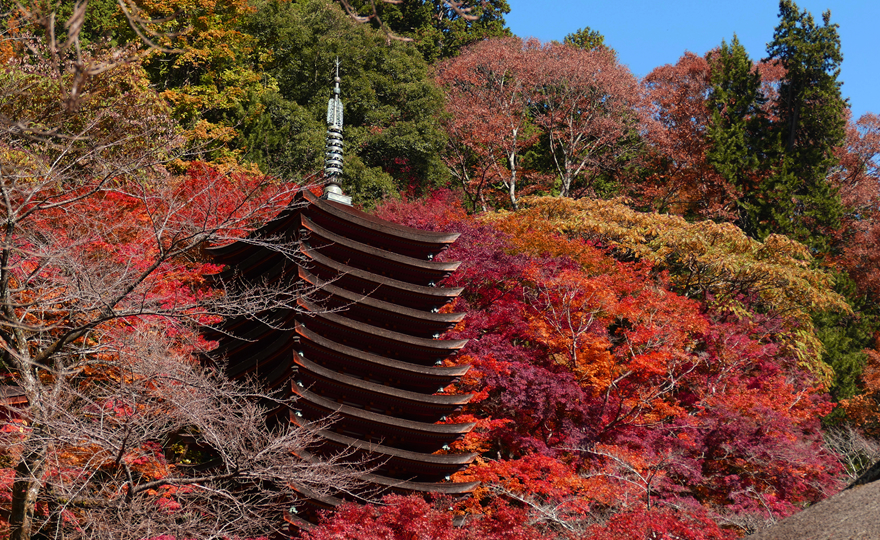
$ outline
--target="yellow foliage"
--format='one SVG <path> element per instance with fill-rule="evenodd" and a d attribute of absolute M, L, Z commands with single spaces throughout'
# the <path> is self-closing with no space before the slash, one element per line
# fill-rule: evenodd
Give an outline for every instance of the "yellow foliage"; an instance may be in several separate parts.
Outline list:
<path fill-rule="evenodd" d="M 627 206 L 625 200 L 574 199 L 550 197 L 527 197 L 522 200 L 521 210 L 515 213 L 502 212 L 483 217 L 519 238 L 527 237 L 522 229 L 543 229 L 567 239 L 581 239 L 612 250 L 619 259 L 646 261 L 658 270 L 668 270 L 671 285 L 684 295 L 707 299 L 717 307 L 742 311 L 741 298 L 746 297 L 790 320 L 789 331 L 780 336 L 784 345 L 797 355 L 802 365 L 826 382 L 830 376 L 829 369 L 820 359 L 823 349 L 814 332 L 811 315 L 819 311 L 852 311 L 844 298 L 832 290 L 832 275 L 815 267 L 813 258 L 806 246 L 781 235 L 771 235 L 763 242 L 750 238 L 734 224 L 708 221 L 689 222 L 678 216 L 635 211 Z M 591 246 L 585 245 L 572 257 L 583 264 L 597 258 L 588 256 Z M 542 245 L 539 249 L 554 255 L 552 246 Z M 571 257 L 570 243 L 560 247 Z M 548 236 L 543 234 L 531 234 L 531 238 Z"/>

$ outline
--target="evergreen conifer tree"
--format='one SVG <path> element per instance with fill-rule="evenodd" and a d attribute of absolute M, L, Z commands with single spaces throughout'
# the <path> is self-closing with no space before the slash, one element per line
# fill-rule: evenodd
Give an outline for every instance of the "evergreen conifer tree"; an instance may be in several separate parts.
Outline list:
<path fill-rule="evenodd" d="M 740 191 L 740 216 L 748 207 L 749 195 L 754 189 L 755 173 L 759 163 L 756 146 L 762 132 L 761 127 L 765 119 L 760 107 L 766 100 L 760 90 L 761 82 L 760 74 L 755 69 L 745 49 L 735 35 L 729 45 L 723 40 L 719 52 L 709 55 L 712 65 L 711 80 L 712 86 L 707 102 L 711 117 L 707 130 L 708 145 L 707 160 L 721 176 Z M 739 219 L 744 226 L 748 220 Z"/>
<path fill-rule="evenodd" d="M 841 83 L 838 79 L 842 58 L 837 24 L 830 23 L 830 11 L 823 13 L 822 25 L 817 25 L 808 11 L 801 11 L 792 0 L 781 0 L 780 5 L 780 22 L 768 47 L 768 61 L 780 63 L 786 72 L 779 86 L 779 96 L 773 107 L 771 121 L 763 141 L 766 173 L 755 197 L 747 201 L 749 228 L 759 238 L 771 233 L 783 233 L 806 243 L 818 251 L 826 251 L 828 247 L 827 234 L 839 225 L 842 207 L 837 189 L 828 181 L 828 172 L 837 163 L 832 150 L 844 142 L 846 101 L 841 96 Z"/>
<path fill-rule="evenodd" d="M 592 50 L 601 47 L 607 47 L 604 41 L 604 36 L 599 32 L 588 27 L 584 27 L 566 35 L 563 41 L 565 44 L 585 50 Z"/>

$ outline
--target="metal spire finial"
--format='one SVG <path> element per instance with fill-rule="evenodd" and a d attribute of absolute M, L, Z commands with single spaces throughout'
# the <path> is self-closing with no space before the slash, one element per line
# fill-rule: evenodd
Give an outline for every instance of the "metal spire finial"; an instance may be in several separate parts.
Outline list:
<path fill-rule="evenodd" d="M 334 94 L 328 102 L 327 117 L 328 129 L 326 143 L 325 176 L 326 180 L 324 189 L 323 198 L 351 205 L 351 197 L 345 196 L 339 184 L 339 178 L 342 174 L 343 160 L 343 138 L 342 134 L 343 126 L 343 107 L 340 97 L 340 85 L 339 68 L 340 64 L 338 56 L 335 63 L 336 70 Z"/>

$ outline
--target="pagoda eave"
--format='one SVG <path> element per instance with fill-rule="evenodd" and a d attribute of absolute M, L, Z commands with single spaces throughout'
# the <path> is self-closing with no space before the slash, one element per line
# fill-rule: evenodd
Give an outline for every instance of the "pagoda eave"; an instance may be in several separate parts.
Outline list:
<path fill-rule="evenodd" d="M 361 409 L 333 401 L 311 392 L 304 388 L 293 386 L 293 392 L 299 396 L 299 404 L 304 402 L 326 411 L 326 416 L 337 415 L 348 418 L 354 418 L 368 423 L 379 424 L 416 434 L 421 434 L 442 436 L 447 435 L 459 436 L 468 433 L 475 427 L 477 423 L 437 424 L 408 420 Z"/>
<path fill-rule="evenodd" d="M 414 309 L 375 299 L 367 295 L 358 294 L 336 286 L 312 274 L 304 268 L 299 268 L 299 277 L 319 289 L 340 298 L 353 307 L 366 306 L 373 309 L 378 310 L 395 317 L 407 318 L 420 323 L 440 325 L 450 327 L 464 319 L 465 313 L 434 313 L 427 311 Z"/>
<path fill-rule="evenodd" d="M 382 489 L 388 489 L 394 492 L 401 493 L 421 492 L 426 493 L 439 493 L 457 495 L 470 493 L 478 486 L 480 482 L 468 482 L 464 483 L 450 482 L 426 482 L 407 479 L 399 479 L 373 473 L 364 473 L 359 478 L 364 481 L 378 486 Z M 307 462 L 319 462 L 320 458 L 308 452 L 302 451 L 297 454 Z"/>
<path fill-rule="evenodd" d="M 389 384 L 393 382 L 412 388 L 416 391 L 433 392 L 439 387 L 445 387 L 452 383 L 455 378 L 462 376 L 468 371 L 470 366 L 425 366 L 392 359 L 363 351 L 337 343 L 307 329 L 301 325 L 297 325 L 296 331 L 300 339 L 300 349 L 304 355 L 314 362 L 324 366 L 331 366 L 342 373 L 358 373 L 367 378 Z"/>
<path fill-rule="evenodd" d="M 450 424 L 431 424 L 403 419 L 331 401 L 311 393 L 307 390 L 294 386 L 292 391 L 298 396 L 297 407 L 305 420 L 314 421 L 332 420 L 332 430 L 344 434 L 369 442 L 377 442 L 387 446 L 418 452 L 431 452 L 452 443 L 474 428 L 474 423 Z"/>
<path fill-rule="evenodd" d="M 359 344 L 358 348 L 372 352 L 372 349 L 393 352 L 398 358 L 425 365 L 433 364 L 438 355 L 448 355 L 453 354 L 462 348 L 469 340 L 449 340 L 420 338 L 355 321 L 334 313 L 323 311 L 313 303 L 301 298 L 297 301 L 303 309 L 311 314 L 311 320 L 301 326 L 309 327 L 314 326 L 318 333 L 325 335 L 329 334 L 339 338 L 344 345 L 346 339 Z"/>
<path fill-rule="evenodd" d="M 307 249 L 319 249 L 329 257 L 340 262 L 380 274 L 392 273 L 412 279 L 414 283 L 426 285 L 430 282 L 438 282 L 457 269 L 460 263 L 456 262 L 435 262 L 406 256 L 354 241 L 317 225 L 303 214 L 301 218 L 302 226 L 310 233 L 304 240 Z"/>
<path fill-rule="evenodd" d="M 303 247 L 302 253 L 311 260 L 309 271 L 325 280 L 332 280 L 338 286 L 350 291 L 365 294 L 404 306 L 417 309 L 438 309 L 460 295 L 464 288 L 450 288 L 418 285 L 377 274 L 346 265 L 323 255 L 317 250 Z"/>
<path fill-rule="evenodd" d="M 304 198 L 311 204 L 310 209 L 312 216 L 316 213 L 324 214 L 324 219 L 330 218 L 345 229 L 352 235 L 357 235 L 384 246 L 394 246 L 401 250 L 411 251 L 415 253 L 435 254 L 451 245 L 461 234 L 454 233 L 423 231 L 385 221 L 351 207 L 342 205 L 336 202 L 321 199 L 310 193 L 304 193 Z"/>
<path fill-rule="evenodd" d="M 406 402 L 445 407 L 459 407 L 468 403 L 473 396 L 472 394 L 441 395 L 413 392 L 368 381 L 332 371 L 310 361 L 304 357 L 295 357 L 294 362 L 304 371 L 315 375 L 353 388 L 357 388 L 368 392 L 386 396 L 391 399 L 397 399 Z"/>
<path fill-rule="evenodd" d="M 332 455 L 356 450 L 355 458 L 360 457 L 376 464 L 376 470 L 389 477 L 405 476 L 423 481 L 439 481 L 463 469 L 475 459 L 476 454 L 433 454 L 407 451 L 375 443 L 368 442 L 328 430 L 323 430 L 318 433 L 323 440 L 321 446 L 315 448 L 315 452 L 320 453 L 326 452 Z"/>
<path fill-rule="evenodd" d="M 298 371 L 296 384 L 335 401 L 347 403 L 355 403 L 366 410 L 381 410 L 385 414 L 393 414 L 397 417 L 422 422 L 432 422 L 454 413 L 469 401 L 472 395 L 436 395 L 402 391 L 395 388 L 374 383 L 341 374 L 326 374 L 327 370 L 308 362 L 303 358 L 297 358 Z"/>

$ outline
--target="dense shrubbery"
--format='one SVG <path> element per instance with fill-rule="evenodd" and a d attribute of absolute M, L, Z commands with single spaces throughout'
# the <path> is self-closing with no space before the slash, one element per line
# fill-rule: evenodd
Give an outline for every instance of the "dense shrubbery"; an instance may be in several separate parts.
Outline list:
<path fill-rule="evenodd" d="M 624 251 L 603 248 L 577 230 L 560 227 L 551 220 L 535 218 L 535 209 L 551 212 L 555 201 L 535 201 L 533 208 L 489 219 L 466 218 L 457 205 L 439 194 L 426 203 L 386 203 L 379 215 L 414 227 L 461 231 L 462 236 L 444 257 L 464 262 L 448 284 L 467 288 L 451 309 L 469 314 L 448 337 L 471 339 L 456 362 L 474 365 L 455 390 L 478 395 L 458 420 L 477 421 L 479 427 L 456 448 L 480 453 L 479 461 L 458 476 L 483 482 L 473 499 L 460 503 L 459 511 L 490 515 L 498 496 L 528 514 L 530 522 L 547 534 L 578 536 L 601 531 L 610 538 L 640 538 L 638 530 L 617 526 L 656 514 L 655 522 L 692 531 L 693 538 L 718 536 L 718 524 L 737 528 L 785 516 L 837 489 L 840 467 L 834 454 L 824 450 L 819 420 L 833 407 L 819 375 L 807 368 L 818 364 L 818 351 L 798 350 L 791 336 L 805 330 L 791 312 L 810 309 L 811 296 L 836 297 L 819 274 L 789 283 L 792 302 L 783 314 L 764 300 L 762 280 L 755 280 L 724 302 L 707 292 L 700 301 L 682 296 L 681 279 L 688 267 L 661 267 L 646 257 L 634 262 Z M 733 250 L 717 254 L 719 267 L 742 255 Z M 780 268 L 802 269 L 796 260 L 780 261 Z M 664 216 L 645 214 L 642 219 L 663 222 Z M 814 359 L 805 367 L 803 356 Z"/>

